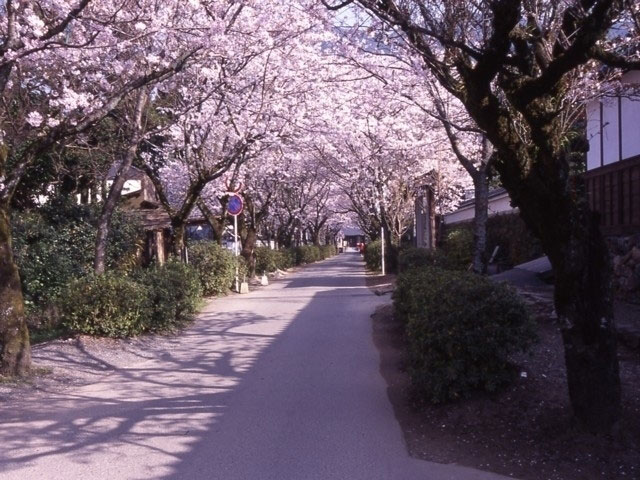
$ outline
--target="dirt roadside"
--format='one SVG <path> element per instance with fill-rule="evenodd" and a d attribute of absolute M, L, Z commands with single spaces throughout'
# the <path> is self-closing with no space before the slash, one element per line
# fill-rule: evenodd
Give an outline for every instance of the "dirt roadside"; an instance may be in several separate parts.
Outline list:
<path fill-rule="evenodd" d="M 466 400 L 446 405 L 417 407 L 411 395 L 410 380 L 406 367 L 405 342 L 402 326 L 394 320 L 391 303 L 379 308 L 372 317 L 374 341 L 380 352 L 380 370 L 388 385 L 388 394 L 403 432 L 410 454 L 416 458 L 448 464 L 454 463 L 527 480 L 553 480 L 640 479 L 640 359 L 637 352 L 620 345 L 619 352 L 623 393 L 623 426 L 615 436 L 601 437 L 582 432 L 573 425 L 566 387 L 562 344 L 551 306 L 543 300 L 529 298 L 531 310 L 539 326 L 540 341 L 529 355 L 523 355 L 513 359 L 521 368 L 521 376 L 515 384 L 495 395 L 477 394 Z M 370 276 L 367 285 L 374 290 L 390 280 L 380 276 Z"/>

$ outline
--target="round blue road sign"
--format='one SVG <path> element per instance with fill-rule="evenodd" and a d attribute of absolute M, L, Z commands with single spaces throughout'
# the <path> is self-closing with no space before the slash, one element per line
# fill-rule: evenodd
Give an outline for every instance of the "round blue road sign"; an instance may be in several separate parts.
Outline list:
<path fill-rule="evenodd" d="M 234 194 L 229 198 L 227 206 L 227 210 L 230 215 L 236 216 L 243 212 L 243 201 L 241 196 Z"/>

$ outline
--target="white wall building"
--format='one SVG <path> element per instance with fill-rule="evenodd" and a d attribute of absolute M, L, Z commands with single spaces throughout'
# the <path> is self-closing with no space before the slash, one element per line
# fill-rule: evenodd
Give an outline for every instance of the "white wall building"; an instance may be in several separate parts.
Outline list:
<path fill-rule="evenodd" d="M 640 89 L 640 71 L 634 71 L 624 74 L 621 80 L 623 84 L 629 85 L 629 96 L 623 96 L 608 97 L 590 102 L 587 106 L 587 135 L 590 147 L 587 157 L 587 170 L 593 170 L 617 162 L 640 156 L 640 98 L 636 89 Z"/>
<path fill-rule="evenodd" d="M 587 157 L 587 171 L 585 178 L 589 202 L 592 210 L 599 212 L 601 217 L 600 225 L 605 234 L 614 235 L 634 234 L 640 232 L 640 71 L 631 71 L 622 76 L 621 83 L 629 87 L 617 96 L 611 96 L 590 102 L 586 107 L 587 121 L 587 136 L 590 148 Z"/>
<path fill-rule="evenodd" d="M 514 213 L 518 210 L 511 206 L 509 195 L 503 187 L 490 192 L 488 200 L 488 212 L 489 216 L 504 213 Z M 449 225 L 473 220 L 475 212 L 475 208 L 474 199 L 472 198 L 461 203 L 457 210 L 444 215 L 443 221 L 445 225 Z"/>

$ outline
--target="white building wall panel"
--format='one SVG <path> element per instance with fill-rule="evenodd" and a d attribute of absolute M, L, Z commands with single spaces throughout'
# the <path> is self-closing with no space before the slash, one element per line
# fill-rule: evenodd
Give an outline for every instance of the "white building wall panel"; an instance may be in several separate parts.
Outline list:
<path fill-rule="evenodd" d="M 510 213 L 519 211 L 511 206 L 510 199 L 507 192 L 505 192 L 500 195 L 489 199 L 488 210 L 489 216 L 502 213 Z M 473 204 L 469 204 L 453 212 L 449 213 L 444 216 L 444 224 L 452 224 L 464 221 L 468 221 L 473 219 L 475 215 L 475 208 Z"/>
<path fill-rule="evenodd" d="M 622 106 L 621 118 L 622 116 L 622 153 L 623 159 L 625 159 L 640 155 L 640 98 L 637 99 L 623 98 L 621 108 Z"/>
<path fill-rule="evenodd" d="M 586 105 L 587 121 L 587 138 L 589 142 L 589 150 L 587 154 L 587 169 L 590 170 L 597 168 L 601 166 L 601 152 L 600 119 L 600 105 L 599 101 L 592 101 Z"/>
<path fill-rule="evenodd" d="M 603 164 L 607 165 L 620 160 L 619 137 L 619 123 L 618 98 L 605 98 L 603 101 L 603 124 L 602 128 L 603 154 Z"/>

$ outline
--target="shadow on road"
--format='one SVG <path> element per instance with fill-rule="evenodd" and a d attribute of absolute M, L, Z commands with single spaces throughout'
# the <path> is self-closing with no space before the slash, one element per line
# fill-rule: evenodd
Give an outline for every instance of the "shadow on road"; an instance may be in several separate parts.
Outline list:
<path fill-rule="evenodd" d="M 169 339 L 136 356 L 135 363 L 122 368 L 80 347 L 73 355 L 61 354 L 56 362 L 73 362 L 75 368 L 96 374 L 100 381 L 61 392 L 42 392 L 20 405 L 0 405 L 1 434 L 0 470 L 3 478 L 34 478 L 52 468 L 64 469 L 63 478 L 237 478 L 245 477 L 217 476 L 222 462 L 232 460 L 263 468 L 262 462 L 254 463 L 263 447 L 283 442 L 277 435 L 294 430 L 286 418 L 270 417 L 270 411 L 287 402 L 292 390 L 306 395 L 309 402 L 324 395 L 313 387 L 327 375 L 325 353 L 334 352 L 332 362 L 346 362 L 352 349 L 348 334 L 336 343 L 335 332 L 323 322 L 331 320 L 335 327 L 347 327 L 351 316 L 348 308 L 336 313 L 333 296 L 341 289 L 349 289 L 344 295 L 367 294 L 363 279 L 353 268 L 361 269 L 361 263 L 345 262 L 331 260 L 299 272 L 296 277 L 243 297 L 219 299 L 208 306 L 194 325 L 179 337 Z M 297 405 L 292 405 L 284 417 L 295 418 Z M 96 465 L 101 465 L 102 474 L 89 474 Z M 318 292 L 303 292 L 308 288 L 321 288 Z M 280 459 L 290 458 L 285 451 Z M 285 341 L 286 347 L 275 345 Z"/>
<path fill-rule="evenodd" d="M 41 471 L 40 460 L 48 457 L 55 463 L 69 461 L 75 464 L 93 464 L 96 458 L 106 455 L 119 462 L 119 451 L 138 456 L 159 455 L 154 470 L 172 463 L 196 441 L 200 432 L 215 421 L 228 407 L 228 395 L 277 334 L 251 333 L 251 328 L 271 320 L 248 311 L 236 311 L 231 314 L 206 313 L 180 338 L 171 338 L 155 351 L 145 352 L 138 362 L 119 368 L 87 351 L 80 343 L 75 354 L 62 354 L 54 361 L 73 363 L 72 368 L 100 375 L 100 381 L 61 392 L 41 392 L 18 405 L 7 404 L 0 406 L 2 450 L 0 454 L 0 475 L 3 479 L 11 472 L 32 478 L 30 471 Z M 73 475 L 73 469 L 66 478 L 82 478 Z"/>

